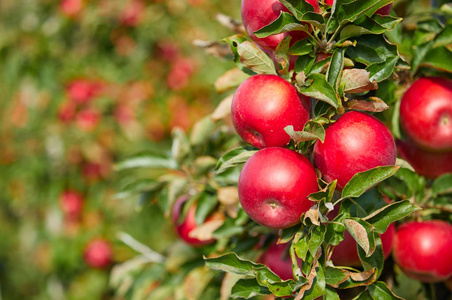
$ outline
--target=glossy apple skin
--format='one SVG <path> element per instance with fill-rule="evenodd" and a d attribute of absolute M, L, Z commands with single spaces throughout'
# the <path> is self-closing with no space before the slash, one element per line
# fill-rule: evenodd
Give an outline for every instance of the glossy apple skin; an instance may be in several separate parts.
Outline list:
<path fill-rule="evenodd" d="M 313 152 L 314 164 L 320 171 L 324 180 L 330 182 L 337 179 L 337 188 L 342 189 L 347 183 L 356 173 L 365 171 L 379 166 L 394 165 L 396 158 L 396 146 L 392 135 L 388 128 L 380 121 L 376 118 L 366 113 L 354 111 L 350 111 L 341 116 L 336 122 L 327 128 L 324 143 L 316 142 Z"/>
<path fill-rule="evenodd" d="M 417 144 L 424 149 L 439 152 L 452 150 L 452 80 L 438 77 L 424 77 L 416 80 L 403 95 L 400 106 L 400 123 L 405 133 Z"/>
<path fill-rule="evenodd" d="M 183 196 L 178 198 L 173 206 L 172 212 L 172 216 L 175 227 L 176 232 L 181 239 L 186 243 L 194 247 L 199 247 L 213 243 L 215 239 L 202 240 L 190 236 L 190 232 L 194 230 L 197 226 L 196 219 L 195 220 L 196 205 L 192 205 L 186 215 L 185 219 L 180 222 L 179 218 L 182 211 L 183 205 L 189 198 L 188 196 Z"/>
<path fill-rule="evenodd" d="M 344 233 L 344 240 L 339 243 L 334 249 L 331 259 L 336 266 L 342 266 L 359 267 L 362 265 L 358 254 L 357 247 L 357 243 L 347 230 Z M 384 259 L 386 259 L 390 256 L 392 248 L 394 243 L 396 230 L 393 223 L 388 226 L 386 231 L 382 234 L 380 234 L 381 242 L 382 242 L 383 254 Z"/>
<path fill-rule="evenodd" d="M 288 249 L 290 246 L 290 244 L 277 244 L 276 241 L 269 245 L 269 246 L 259 259 L 259 262 L 266 265 L 276 274 L 283 280 L 294 279 L 292 268 L 292 263 Z M 301 268 L 301 260 L 299 260 L 299 265 Z"/>
<path fill-rule="evenodd" d="M 60 206 L 65 216 L 69 220 L 74 221 L 79 219 L 83 209 L 85 200 L 83 196 L 78 192 L 74 190 L 65 190 L 61 195 L 59 201 Z"/>
<path fill-rule="evenodd" d="M 384 15 L 389 15 L 391 11 L 393 4 L 394 3 L 390 3 L 385 6 L 379 9 L 375 12 L 375 14 Z M 328 5 L 333 5 L 334 0 L 327 0 L 324 2 Z"/>
<path fill-rule="evenodd" d="M 107 268 L 112 262 L 112 258 L 113 254 L 112 247 L 109 241 L 105 239 L 101 238 L 97 238 L 90 241 L 87 245 L 84 251 L 84 259 L 87 265 L 94 268 L 100 268 L 98 269 Z"/>
<path fill-rule="evenodd" d="M 448 152 L 443 152 L 441 153 L 428 151 L 419 147 L 410 140 L 406 139 L 407 140 L 398 140 L 396 141 L 398 153 L 400 157 L 406 160 L 413 168 L 417 173 L 425 177 L 429 178 L 434 179 L 446 173 L 452 173 L 452 151 Z"/>
<path fill-rule="evenodd" d="M 318 191 L 317 178 L 316 173 L 314 168 L 307 158 L 296 152 L 288 149 L 275 147 L 270 147 L 258 151 L 246 162 L 239 177 L 238 186 L 239 199 L 242 207 L 251 219 L 264 226 L 272 228 L 286 228 L 299 223 L 301 214 L 307 211 L 314 203 L 307 198 L 308 195 Z"/>
<path fill-rule="evenodd" d="M 307 103 L 307 98 L 298 93 L 294 86 L 282 78 L 276 75 L 268 75 L 258 74 L 248 78 L 239 86 L 234 95 L 231 107 L 231 118 L 236 131 L 244 141 L 257 148 L 274 147 L 281 147 L 287 145 L 290 140 L 289 135 L 284 131 L 284 127 L 292 124 L 295 130 L 303 130 L 304 125 L 309 119 L 309 115 Z"/>
<path fill-rule="evenodd" d="M 285 37 L 290 35 L 292 37 L 291 44 L 308 36 L 305 32 L 299 31 L 295 31 L 277 34 L 263 38 L 256 37 L 253 32 L 254 32 L 268 25 L 277 19 L 281 12 L 289 12 L 283 4 L 277 0 L 242 0 L 241 7 L 241 13 L 242 21 L 246 31 L 252 40 L 261 47 L 271 50 L 275 50 L 278 45 Z M 307 2 L 313 6 L 315 12 L 319 12 L 319 5 L 317 0 L 307 0 Z"/>
<path fill-rule="evenodd" d="M 452 227 L 449 223 L 439 220 L 416 222 L 414 221 L 405 223 L 399 226 L 397 230 L 393 251 L 393 256 L 395 261 L 406 275 L 414 279 L 427 283 L 443 281 L 449 278 L 452 274 L 452 257 L 451 253 L 452 245 Z"/>

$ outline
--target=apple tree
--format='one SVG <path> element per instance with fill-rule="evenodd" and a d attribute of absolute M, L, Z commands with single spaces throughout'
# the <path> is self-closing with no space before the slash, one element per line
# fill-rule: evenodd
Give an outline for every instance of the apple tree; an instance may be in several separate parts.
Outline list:
<path fill-rule="evenodd" d="M 432 6 L 418 1 L 411 3 L 376 0 L 297 1 L 293 0 L 242 0 L 241 9 L 242 23 L 221 15 L 217 18 L 234 32 L 220 41 L 199 43 L 208 52 L 235 62 L 235 67 L 216 80 L 217 91 L 227 95 L 212 113 L 197 122 L 189 132 L 177 129 L 173 130 L 171 151 L 130 157 L 117 164 L 117 169 L 130 183 L 123 192 L 139 193 L 141 204 L 153 203 L 171 220 L 182 241 L 174 244 L 163 256 L 155 255 L 150 268 L 140 265 L 141 274 L 123 288 L 127 278 L 124 266 L 118 266 L 113 274 L 122 292 L 154 299 L 214 299 L 244 298 L 339 299 L 410 299 L 421 294 L 430 299 L 449 293 L 443 282 L 452 276 L 452 269 L 447 251 L 452 240 L 451 220 L 452 176 L 452 25 L 450 4 Z M 410 254 L 418 264 L 406 262 Z M 150 247 L 143 254 L 155 254 Z M 432 235 L 442 243 L 432 243 Z"/>

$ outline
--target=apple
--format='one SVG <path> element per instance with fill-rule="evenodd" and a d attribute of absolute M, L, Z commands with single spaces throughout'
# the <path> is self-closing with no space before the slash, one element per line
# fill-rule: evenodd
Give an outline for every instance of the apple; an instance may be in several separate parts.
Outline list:
<path fill-rule="evenodd" d="M 74 18 L 81 14 L 84 4 L 84 0 L 61 0 L 59 3 L 59 7 L 58 7 L 61 14 L 69 18 Z"/>
<path fill-rule="evenodd" d="M 64 191 L 61 195 L 59 199 L 59 203 L 62 211 L 67 219 L 71 221 L 75 221 L 79 219 L 81 215 L 84 205 L 85 201 L 83 196 L 76 190 L 69 189 Z"/>
<path fill-rule="evenodd" d="M 85 261 L 87 265 L 93 268 L 103 269 L 108 267 L 112 262 L 112 258 L 113 254 L 112 247 L 109 241 L 103 238 L 97 238 L 92 240 L 86 245 L 83 256 Z"/>
<path fill-rule="evenodd" d="M 440 220 L 431 220 L 427 221 L 413 221 L 405 223 L 399 226 L 397 230 L 393 251 L 393 256 L 395 261 L 401 269 L 407 276 L 420 281 L 428 283 L 444 281 L 452 276 L 452 256 L 450 252 L 452 248 L 452 226 L 447 222 Z"/>
<path fill-rule="evenodd" d="M 269 246 L 259 259 L 259 262 L 267 266 L 277 275 L 283 280 L 294 279 L 292 267 L 292 263 L 289 251 L 290 244 L 277 244 L 275 240 Z M 301 267 L 301 260 L 298 260 L 299 267 Z"/>
<path fill-rule="evenodd" d="M 315 170 L 313 166 L 308 159 L 299 153 L 285 148 L 274 147 L 270 147 L 258 151 L 246 162 L 241 171 L 238 182 L 238 186 L 239 200 L 242 207 L 249 217 L 257 223 L 267 227 L 280 229 L 290 227 L 300 222 L 301 215 L 309 209 L 314 203 L 308 199 L 308 195 L 318 191 L 317 178 Z"/>
<path fill-rule="evenodd" d="M 254 32 L 268 25 L 277 19 L 281 12 L 289 12 L 283 4 L 277 0 L 242 0 L 241 7 L 241 18 L 246 31 L 252 40 L 261 47 L 271 50 L 275 50 L 278 45 L 286 36 L 292 36 L 291 44 L 308 36 L 305 32 L 299 31 L 295 31 L 282 33 L 263 38 L 259 38 L 254 35 Z M 314 7 L 314 12 L 319 12 L 319 5 L 318 0 L 305 0 Z"/>
<path fill-rule="evenodd" d="M 214 238 L 204 239 L 200 239 L 191 235 L 191 234 L 198 226 L 195 219 L 196 205 L 191 205 L 186 215 L 184 220 L 179 220 L 183 207 L 184 203 L 189 199 L 189 195 L 185 195 L 178 198 L 174 204 L 172 210 L 172 219 L 175 225 L 175 229 L 177 234 L 184 242 L 194 247 L 200 247 L 206 245 L 211 244 L 216 241 Z M 219 215 L 214 213 L 208 217 L 205 221 L 205 223 L 216 220 L 221 219 Z"/>
<path fill-rule="evenodd" d="M 80 104 L 89 102 L 91 100 L 95 97 L 99 95 L 103 87 L 102 83 L 98 81 L 87 79 L 79 78 L 81 79 L 75 79 L 70 82 L 66 87 L 66 91 L 68 98 L 75 102 Z"/>
<path fill-rule="evenodd" d="M 101 113 L 96 109 L 92 108 L 84 108 L 84 109 L 78 112 L 75 119 L 76 125 L 80 130 L 87 131 L 91 131 L 95 129 L 98 125 L 100 121 L 101 117 Z"/>
<path fill-rule="evenodd" d="M 355 240 L 348 231 L 344 231 L 344 240 L 339 243 L 334 249 L 331 259 L 335 265 L 340 266 L 360 267 L 362 265 L 358 253 L 357 248 L 357 244 Z M 383 254 L 384 259 L 386 259 L 390 256 L 394 241 L 396 231 L 394 223 L 393 223 L 388 226 L 386 231 L 382 234 L 380 234 L 381 242 L 382 242 Z"/>
<path fill-rule="evenodd" d="M 406 160 L 413 168 L 417 173 L 425 177 L 433 179 L 438 177 L 446 173 L 452 173 L 452 151 L 440 153 L 436 152 L 432 152 L 421 148 L 408 138 L 404 140 L 398 140 L 396 141 L 398 153 L 400 157 Z"/>
<path fill-rule="evenodd" d="M 271 75 L 259 74 L 247 78 L 237 89 L 234 95 L 231 107 L 231 118 L 236 131 L 244 141 L 257 148 L 286 146 L 290 141 L 290 137 L 284 130 L 285 126 L 292 125 L 296 131 L 301 131 L 309 118 L 308 105 L 307 107 L 308 99 L 297 92 L 297 90 L 287 81 L 276 75 Z"/>
<path fill-rule="evenodd" d="M 143 18 L 143 14 L 146 8 L 146 4 L 140 0 L 129 0 L 126 4 L 126 5 L 121 12 L 119 19 L 120 24 L 130 27 L 134 27 L 138 25 L 142 19 Z"/>
<path fill-rule="evenodd" d="M 379 166 L 394 165 L 396 160 L 396 146 L 392 135 L 388 128 L 378 119 L 366 113 L 355 111 L 350 111 L 339 117 L 338 120 L 327 128 L 324 142 L 316 142 L 313 152 L 314 163 L 321 173 L 324 180 L 330 183 L 337 178 L 337 185 L 338 189 L 343 189 L 346 184 L 356 173 L 365 171 Z"/>
<path fill-rule="evenodd" d="M 391 11 L 393 4 L 394 3 L 390 3 L 382 7 L 375 12 L 375 14 L 383 15 L 389 15 Z M 334 1 L 335 0 L 326 0 L 325 3 L 326 4 L 332 6 Z"/>
<path fill-rule="evenodd" d="M 421 147 L 427 150 L 440 152 L 452 150 L 452 80 L 438 77 L 424 77 L 415 80 L 404 94 L 400 104 L 400 123 L 406 135 Z"/>

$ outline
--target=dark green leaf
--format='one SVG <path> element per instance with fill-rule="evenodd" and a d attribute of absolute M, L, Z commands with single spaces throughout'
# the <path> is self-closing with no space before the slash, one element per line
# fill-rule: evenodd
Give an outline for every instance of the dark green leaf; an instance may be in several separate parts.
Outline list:
<path fill-rule="evenodd" d="M 210 269 L 215 270 L 226 272 L 229 272 L 242 275 L 250 276 L 255 277 L 255 272 L 253 268 L 265 266 L 248 260 L 240 259 L 236 253 L 231 252 L 215 258 L 205 258 L 206 267 Z"/>
<path fill-rule="evenodd" d="M 389 300 L 394 299 L 398 299 L 402 300 L 403 299 L 393 294 L 391 290 L 387 287 L 386 283 L 385 283 L 381 281 L 378 281 L 368 286 L 368 290 L 373 299 L 380 299 L 384 300 L 388 299 Z"/>
<path fill-rule="evenodd" d="M 325 102 L 336 108 L 340 105 L 340 100 L 337 95 L 334 88 L 327 81 L 325 76 L 321 74 L 310 74 L 308 79 L 313 81 L 308 87 L 300 87 L 300 91 L 303 95 L 317 99 Z"/>
<path fill-rule="evenodd" d="M 396 56 L 389 56 L 391 57 L 387 57 L 385 61 L 380 63 L 376 63 L 369 65 L 366 69 L 370 74 L 369 73 L 370 77 L 369 80 L 371 81 L 380 82 L 391 76 L 393 73 L 396 65 L 400 57 Z"/>
<path fill-rule="evenodd" d="M 389 43 L 386 38 L 382 35 L 364 35 L 356 38 L 356 47 L 348 47 L 346 51 L 347 56 L 354 61 L 360 62 L 366 65 L 369 65 L 386 61 L 388 57 L 397 57 L 398 53 L 397 46 Z"/>
<path fill-rule="evenodd" d="M 295 16 L 298 20 L 302 19 L 305 13 L 314 11 L 314 7 L 306 1 L 288 0 L 281 0 L 280 2 L 288 9 L 291 14 Z"/>
<path fill-rule="evenodd" d="M 326 76 L 327 80 L 329 83 L 333 88 L 337 88 L 342 76 L 341 75 L 343 70 L 344 64 L 344 58 L 345 48 L 339 48 L 334 51 L 331 58 L 330 63 L 330 64 L 328 68 Z"/>
<path fill-rule="evenodd" d="M 298 20 L 291 14 L 286 12 L 282 12 L 277 19 L 268 25 L 263 27 L 253 33 L 260 38 L 264 38 L 272 35 L 290 31 L 308 31 L 308 27 L 298 22 Z"/>
<path fill-rule="evenodd" d="M 448 173 L 450 174 L 445 174 L 441 176 L 436 179 L 435 180 L 432 185 L 432 192 L 437 195 L 452 193 L 452 173 Z"/>
<path fill-rule="evenodd" d="M 255 278 L 250 278 L 252 279 L 239 279 L 233 287 L 231 293 L 231 297 L 235 299 L 238 298 L 243 298 L 248 299 L 261 295 L 267 295 L 272 293 L 267 288 L 260 285 L 258 283 Z"/>
<path fill-rule="evenodd" d="M 302 40 L 295 42 L 293 46 L 288 50 L 288 54 L 296 56 L 302 56 L 308 54 L 312 51 L 313 47 L 312 43 L 311 43 L 306 39 L 302 39 Z"/>
<path fill-rule="evenodd" d="M 303 72 L 307 75 L 310 71 L 315 61 L 315 57 L 308 55 L 302 55 L 304 56 L 300 56 L 296 61 L 295 66 L 294 68 L 296 73 L 300 73 Z"/>
<path fill-rule="evenodd" d="M 379 233 L 384 233 L 389 225 L 394 222 L 402 219 L 409 215 L 420 208 L 415 206 L 411 204 L 409 200 L 404 200 L 389 204 L 373 213 L 364 219 L 375 227 L 375 231 Z"/>
<path fill-rule="evenodd" d="M 419 66 L 431 68 L 447 72 L 452 73 L 452 54 L 451 50 L 445 47 L 437 47 L 439 48 L 434 48 L 427 52 L 423 59 L 419 64 Z"/>
<path fill-rule="evenodd" d="M 345 186 L 342 192 L 341 198 L 358 197 L 371 188 L 382 181 L 390 177 L 396 173 L 399 168 L 398 166 L 382 166 L 355 174 L 349 182 Z"/>
<path fill-rule="evenodd" d="M 374 252 L 370 256 L 366 256 L 366 254 L 362 248 L 358 246 L 357 247 L 358 254 L 362 263 L 364 270 L 368 270 L 372 269 L 376 270 L 377 273 L 376 278 L 378 279 L 381 274 L 382 271 L 384 266 L 384 261 L 383 250 L 380 236 L 376 233 L 374 233 L 374 237 L 376 242 L 376 248 Z"/>
<path fill-rule="evenodd" d="M 219 160 L 215 168 L 216 173 L 219 174 L 225 171 L 230 168 L 232 168 L 245 163 L 253 154 L 257 152 L 257 150 L 250 151 L 242 147 L 238 147 L 231 150 L 224 154 Z"/>
<path fill-rule="evenodd" d="M 329 265 L 326 269 L 325 273 L 325 277 L 327 284 L 335 288 L 337 288 L 340 284 L 344 282 L 349 278 L 349 274 L 346 270 L 334 267 L 329 267 Z"/>
<path fill-rule="evenodd" d="M 336 5 L 336 10 L 332 17 L 336 16 L 340 25 L 344 24 L 348 22 L 353 22 L 358 18 L 368 12 L 368 15 L 372 15 L 375 11 L 384 6 L 392 2 L 394 0 L 357 0 L 346 4 L 341 5 L 340 4 L 338 8 Z"/>

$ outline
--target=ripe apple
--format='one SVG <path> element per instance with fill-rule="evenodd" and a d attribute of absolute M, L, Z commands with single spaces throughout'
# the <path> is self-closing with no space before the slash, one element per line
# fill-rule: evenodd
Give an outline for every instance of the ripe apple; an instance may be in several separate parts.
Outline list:
<path fill-rule="evenodd" d="M 103 86 L 99 81 L 92 80 L 88 79 L 81 78 L 79 79 L 75 79 L 70 82 L 66 87 L 66 91 L 68 98 L 75 102 L 80 104 L 88 102 L 94 98 L 94 97 L 98 96 Z"/>
<path fill-rule="evenodd" d="M 287 126 L 292 124 L 295 130 L 301 131 L 309 118 L 309 113 L 307 107 L 307 98 L 298 93 L 294 86 L 282 78 L 276 75 L 270 75 L 258 74 L 248 78 L 240 85 L 236 91 L 232 101 L 231 112 L 231 116 L 235 129 L 244 141 L 257 148 L 286 146 L 290 141 L 290 136 L 283 130 Z"/>
<path fill-rule="evenodd" d="M 84 4 L 84 0 L 61 0 L 59 3 L 59 10 L 61 14 L 69 18 L 76 18 L 81 12 L 83 8 Z"/>
<path fill-rule="evenodd" d="M 382 7 L 375 12 L 375 14 L 384 15 L 389 15 L 393 5 L 393 3 L 390 3 L 383 7 Z M 333 5 L 334 0 L 327 0 L 324 2 L 328 5 Z"/>
<path fill-rule="evenodd" d="M 335 265 L 340 266 L 360 267 L 361 265 L 357 249 L 357 244 L 355 240 L 348 231 L 344 231 L 344 240 L 339 243 L 334 249 L 331 259 Z M 387 259 L 391 253 L 394 242 L 395 235 L 396 231 L 394 223 L 393 223 L 388 226 L 386 231 L 382 234 L 380 234 L 381 242 L 382 242 L 383 254 L 384 259 Z"/>
<path fill-rule="evenodd" d="M 139 0 L 129 0 L 126 4 L 126 5 L 121 12 L 119 19 L 120 24 L 125 25 L 123 26 L 133 27 L 137 26 L 140 22 L 144 15 L 143 14 L 146 8 L 146 5 L 143 1 Z"/>
<path fill-rule="evenodd" d="M 393 256 L 395 261 L 407 276 L 423 282 L 437 282 L 447 280 L 452 274 L 452 255 L 450 255 L 450 249 L 452 249 L 452 225 L 442 220 L 417 221 L 413 221 L 405 223 L 399 226 L 397 230 L 393 251 Z"/>
<path fill-rule="evenodd" d="M 416 144 L 425 149 L 432 151 L 447 151 L 452 150 L 452 80 L 438 77 L 424 77 L 416 80 L 403 95 L 400 105 L 400 123 L 405 132 Z"/>
<path fill-rule="evenodd" d="M 77 113 L 75 121 L 76 125 L 80 130 L 85 131 L 91 131 L 95 129 L 98 125 L 100 121 L 101 117 L 101 114 L 97 109 L 93 108 L 83 108 L 85 109 L 81 110 Z"/>
<path fill-rule="evenodd" d="M 290 244 L 277 244 L 275 240 L 274 242 L 269 245 L 269 246 L 259 259 L 259 262 L 266 265 L 276 274 L 283 280 L 294 279 L 292 267 L 292 262 L 290 257 L 289 250 Z M 301 260 L 298 260 L 299 266 L 301 268 Z"/>
<path fill-rule="evenodd" d="M 112 258 L 113 254 L 112 247 L 109 241 L 105 239 L 101 238 L 97 238 L 90 241 L 85 248 L 84 253 L 84 259 L 87 265 L 91 267 L 100 269 L 108 267 L 112 262 Z"/>
<path fill-rule="evenodd" d="M 434 179 L 446 173 L 452 173 L 452 151 L 448 152 L 443 152 L 441 153 L 428 151 L 421 148 L 417 145 L 413 143 L 409 138 L 404 140 L 398 140 L 396 141 L 398 153 L 400 157 L 406 160 L 414 169 L 417 173 L 428 178 Z"/>
<path fill-rule="evenodd" d="M 59 202 L 62 211 L 67 219 L 71 221 L 75 221 L 79 219 L 83 209 L 85 201 L 83 196 L 77 191 L 70 189 L 63 191 L 60 197 Z"/>
<path fill-rule="evenodd" d="M 189 196 L 185 195 L 178 198 L 174 204 L 172 210 L 172 219 L 175 225 L 176 232 L 181 239 L 188 244 L 194 247 L 199 247 L 213 243 L 216 240 L 212 238 L 203 240 L 193 237 L 189 234 L 198 227 L 195 217 L 196 205 L 191 205 L 186 215 L 184 220 L 180 221 L 179 219 L 183 208 L 183 204 L 189 199 Z M 207 218 L 205 222 L 213 221 L 221 217 L 214 213 Z"/>
<path fill-rule="evenodd" d="M 305 32 L 299 31 L 295 31 L 282 33 L 263 38 L 256 37 L 253 32 L 254 32 L 268 25 L 277 19 L 281 12 L 289 12 L 283 4 L 277 0 L 242 0 L 241 7 L 241 18 L 246 31 L 252 40 L 260 46 L 270 50 L 275 50 L 278 45 L 286 36 L 292 36 L 291 44 L 308 36 Z M 305 0 L 314 7 L 315 12 L 319 12 L 319 5 L 318 0 Z"/>
<path fill-rule="evenodd" d="M 300 153 L 285 148 L 273 147 L 260 150 L 250 157 L 243 167 L 238 182 L 238 187 L 239 199 L 242 207 L 252 220 L 264 226 L 278 229 L 290 227 L 300 222 L 300 216 L 310 208 L 314 203 L 307 198 L 309 194 L 318 191 L 317 178 L 315 170 L 309 160 Z"/>
<path fill-rule="evenodd" d="M 396 158 L 396 146 L 392 135 L 388 128 L 380 121 L 376 118 L 366 113 L 354 111 L 350 111 L 339 117 L 337 121 L 326 129 L 326 134 L 324 143 L 316 142 L 313 152 L 314 164 L 320 171 L 324 180 L 330 182 L 337 179 L 337 187 L 341 190 L 356 173 L 365 171 L 379 166 L 394 165 Z"/>

